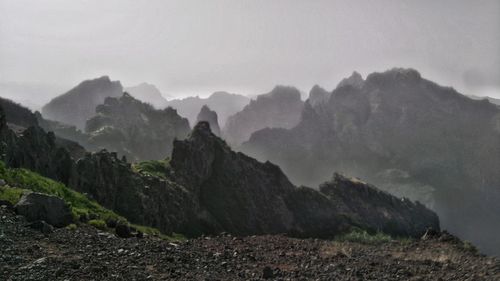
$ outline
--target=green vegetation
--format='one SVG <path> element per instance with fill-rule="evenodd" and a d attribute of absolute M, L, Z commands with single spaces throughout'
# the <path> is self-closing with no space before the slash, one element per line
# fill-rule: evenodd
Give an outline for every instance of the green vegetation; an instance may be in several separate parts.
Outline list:
<path fill-rule="evenodd" d="M 88 224 L 98 229 L 102 230 L 106 230 L 107 228 L 105 221 L 104 221 L 100 219 L 95 219 L 88 221 Z"/>
<path fill-rule="evenodd" d="M 0 179 L 4 179 L 8 186 L 0 187 L 0 200 L 6 200 L 16 205 L 23 193 L 32 191 L 57 196 L 61 198 L 70 205 L 75 222 L 79 221 L 80 216 L 91 217 L 96 217 L 97 219 L 90 220 L 88 224 L 102 230 L 107 230 L 105 221 L 109 219 L 117 221 L 127 221 L 126 219 L 103 207 L 95 201 L 91 200 L 82 194 L 70 189 L 63 184 L 47 178 L 26 169 L 8 168 L 4 162 L 0 161 Z M 186 239 L 181 235 L 175 234 L 171 236 L 164 235 L 157 229 L 150 227 L 136 225 L 132 225 L 138 230 L 146 234 L 159 237 L 168 240 L 177 241 Z M 67 227 L 71 229 L 77 228 L 75 223 Z M 145 165 L 148 169 L 155 166 L 153 162 L 152 165 Z M 162 162 L 166 165 L 167 161 L 157 161 Z"/>
<path fill-rule="evenodd" d="M 375 245 L 386 243 L 395 240 L 390 236 L 381 232 L 378 232 L 374 234 L 370 234 L 366 231 L 357 229 L 349 233 L 339 236 L 334 240 L 341 242 L 352 242 L 364 244 Z"/>
<path fill-rule="evenodd" d="M 134 171 L 145 174 L 158 177 L 165 179 L 166 177 L 167 167 L 168 169 L 170 159 L 166 158 L 168 159 L 162 160 L 156 160 L 146 161 L 134 164 L 133 167 Z"/>

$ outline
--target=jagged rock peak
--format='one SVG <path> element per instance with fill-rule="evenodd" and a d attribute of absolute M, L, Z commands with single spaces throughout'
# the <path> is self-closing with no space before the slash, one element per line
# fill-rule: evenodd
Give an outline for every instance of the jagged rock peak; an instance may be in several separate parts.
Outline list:
<path fill-rule="evenodd" d="M 312 89 L 310 90 L 309 95 L 308 101 L 310 104 L 313 107 L 320 103 L 325 101 L 329 98 L 330 94 L 328 91 L 318 85 L 314 85 Z"/>
<path fill-rule="evenodd" d="M 345 78 L 338 84 L 337 88 L 348 86 L 351 86 L 355 88 L 361 88 L 363 85 L 365 81 L 362 76 L 358 72 L 354 71 L 349 78 Z"/>
<path fill-rule="evenodd" d="M 218 124 L 218 117 L 216 112 L 211 110 L 207 105 L 203 105 L 197 117 L 197 122 L 205 121 L 209 123 L 213 133 L 218 136 L 220 136 L 220 128 Z"/>

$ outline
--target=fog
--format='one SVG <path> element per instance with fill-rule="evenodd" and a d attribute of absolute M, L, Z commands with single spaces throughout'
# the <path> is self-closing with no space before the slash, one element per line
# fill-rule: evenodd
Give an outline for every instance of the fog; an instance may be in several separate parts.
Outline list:
<path fill-rule="evenodd" d="M 426 77 L 442 84 L 452 86 L 467 94 L 500 96 L 500 2 L 495 0 L 485 1 L 448 0 L 442 1 L 399 1 L 391 0 L 369 1 L 187 1 L 130 1 L 0 0 L 0 83 L 57 85 L 52 89 L 69 88 L 85 79 L 107 75 L 127 86 L 147 82 L 157 85 L 164 94 L 172 96 L 203 95 L 220 90 L 252 95 L 269 91 L 276 84 L 294 85 L 306 92 L 316 83 L 330 90 L 344 77 L 356 70 L 364 75 L 396 66 L 416 68 Z M 42 100 L 62 93 L 53 91 L 40 91 Z"/>

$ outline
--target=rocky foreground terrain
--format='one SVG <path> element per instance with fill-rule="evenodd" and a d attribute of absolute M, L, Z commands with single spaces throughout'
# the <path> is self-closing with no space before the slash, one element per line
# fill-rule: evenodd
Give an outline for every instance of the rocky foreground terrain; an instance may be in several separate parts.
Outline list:
<path fill-rule="evenodd" d="M 296 239 L 278 235 L 239 237 L 224 235 L 213 237 L 203 237 L 183 242 L 171 242 L 152 237 L 123 239 L 84 224 L 75 229 L 61 228 L 47 235 L 27 227 L 25 219 L 2 206 L 0 213 L 0 273 L 2 280 L 265 280 L 473 280 L 500 280 L 500 263 L 497 259 L 477 254 L 472 248 L 446 233 L 437 234 L 426 239 L 384 242 L 377 244 L 366 244 L 313 239 Z"/>

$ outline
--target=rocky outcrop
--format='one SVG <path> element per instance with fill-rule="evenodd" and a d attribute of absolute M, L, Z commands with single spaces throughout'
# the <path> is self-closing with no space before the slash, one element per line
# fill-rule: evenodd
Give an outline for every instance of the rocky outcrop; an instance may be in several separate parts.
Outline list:
<path fill-rule="evenodd" d="M 168 105 L 176 109 L 180 115 L 187 118 L 193 127 L 196 123 L 198 114 L 203 106 L 206 105 L 218 114 L 219 121 L 221 126 L 224 126 L 228 117 L 240 111 L 249 103 L 250 99 L 246 96 L 224 92 L 215 92 L 207 98 L 193 97 L 189 97 L 182 99 L 176 99 L 168 101 Z"/>
<path fill-rule="evenodd" d="M 84 81 L 69 91 L 53 99 L 42 108 L 42 113 L 45 118 L 76 126 L 78 129 L 83 130 L 88 119 L 95 115 L 96 106 L 103 103 L 106 97 L 116 97 L 121 96 L 123 92 L 123 88 L 119 81 L 111 81 L 107 75 L 96 79 Z"/>
<path fill-rule="evenodd" d="M 428 226 L 439 229 L 439 223 L 437 217 L 423 206 L 411 203 L 397 204 L 398 199 L 385 193 L 378 197 L 383 199 L 379 202 L 364 193 L 380 194 L 373 187 L 363 186 L 364 190 L 358 193 L 350 193 L 357 197 L 338 199 L 333 192 L 320 192 L 306 187 L 298 188 L 293 185 L 282 172 L 279 167 L 269 162 L 262 163 L 241 153 L 233 152 L 226 143 L 212 134 L 208 122 L 199 122 L 188 139 L 175 142 L 170 164 L 177 182 L 184 186 L 199 199 L 199 216 L 203 214 L 205 233 L 225 231 L 241 234 L 276 233 L 288 233 L 292 235 L 314 237 L 332 237 L 354 226 L 384 230 L 391 234 L 417 236 L 422 235 Z M 365 208 L 371 210 L 378 221 L 360 220 L 365 214 L 353 204 L 361 204 Z M 389 225 L 400 223 L 405 223 L 392 229 Z M 332 190 L 342 189 L 342 185 Z M 341 185 L 336 182 L 335 186 Z"/>
<path fill-rule="evenodd" d="M 40 193 L 25 193 L 14 207 L 17 213 L 25 217 L 27 221 L 33 222 L 42 220 L 55 227 L 63 227 L 69 225 L 73 220 L 71 211 L 68 205 L 60 198 Z"/>
<path fill-rule="evenodd" d="M 255 132 L 241 150 L 262 160 L 269 160 L 277 163 L 294 182 L 313 186 L 329 178 L 333 170 L 361 178 L 395 194 L 407 196 L 414 200 L 421 200 L 437 211 L 445 227 L 467 239 L 475 242 L 486 250 L 496 249 L 500 252 L 500 245 L 494 237 L 500 235 L 500 228 L 491 214 L 500 212 L 497 203 L 500 199 L 500 177 L 495 167 L 500 167 L 500 147 L 498 143 L 500 136 L 500 109 L 487 101 L 474 101 L 451 88 L 443 87 L 423 78 L 417 71 L 410 69 L 393 69 L 385 72 L 369 74 L 365 81 L 357 73 L 340 83 L 325 102 L 312 105 L 307 101 L 299 124 L 291 129 L 267 129 Z M 391 173 L 396 170 L 400 176 Z"/>
<path fill-rule="evenodd" d="M 0 106 L 3 110 L 6 118 L 6 122 L 12 124 L 22 127 L 26 128 L 32 126 L 36 126 L 38 123 L 36 116 L 29 109 L 22 106 L 8 99 L 2 98 L 0 96 Z"/>
<path fill-rule="evenodd" d="M 238 145 L 249 139 L 250 135 L 254 132 L 267 127 L 272 128 L 291 128 L 298 124 L 304 103 L 301 99 L 300 93 L 296 88 L 283 86 L 277 86 L 270 92 L 266 94 L 260 95 L 254 100 L 251 101 L 243 110 L 228 118 L 228 122 L 224 128 L 224 137 L 230 143 L 234 145 Z"/>
<path fill-rule="evenodd" d="M 163 159 L 171 153 L 173 139 L 183 139 L 190 131 L 188 120 L 179 116 L 176 110 L 169 107 L 162 110 L 156 110 L 150 105 L 142 102 L 134 98 L 125 92 L 120 98 L 106 98 L 103 104 L 96 107 L 96 116 L 87 121 L 86 132 L 90 135 L 89 142 L 93 146 L 111 151 L 114 151 L 132 161 L 158 159 Z"/>
<path fill-rule="evenodd" d="M 151 105 L 158 109 L 162 109 L 168 106 L 168 101 L 164 98 L 162 94 L 155 85 L 150 84 L 146 83 L 142 83 L 135 86 L 125 88 L 125 91 L 131 95 L 135 98 Z"/>
<path fill-rule="evenodd" d="M 212 131 L 216 136 L 220 136 L 221 135 L 220 128 L 218 122 L 218 117 L 216 112 L 211 110 L 208 106 L 204 105 L 201 109 L 197 117 L 197 123 L 203 121 L 204 121 L 208 122 Z"/>

